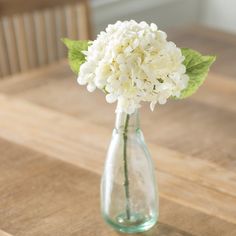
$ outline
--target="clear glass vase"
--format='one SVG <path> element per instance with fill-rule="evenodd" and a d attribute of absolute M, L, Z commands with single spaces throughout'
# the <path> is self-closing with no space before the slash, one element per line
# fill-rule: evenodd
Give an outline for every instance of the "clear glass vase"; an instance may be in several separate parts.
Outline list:
<path fill-rule="evenodd" d="M 130 115 L 123 113 L 117 113 L 116 122 L 109 148 L 108 149 L 107 157 L 101 183 L 101 206 L 102 214 L 106 222 L 115 229 L 121 232 L 130 233 L 134 233 L 146 231 L 156 224 L 158 217 L 158 208 L 157 187 L 155 179 L 154 167 L 148 150 L 146 146 L 142 132 L 139 127 L 139 114 L 138 111 Z"/>

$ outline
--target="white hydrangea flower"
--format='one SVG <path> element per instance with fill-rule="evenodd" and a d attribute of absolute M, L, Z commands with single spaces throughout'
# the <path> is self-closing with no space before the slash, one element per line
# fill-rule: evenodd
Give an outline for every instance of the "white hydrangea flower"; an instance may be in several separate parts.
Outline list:
<path fill-rule="evenodd" d="M 182 90 L 187 87 L 189 78 L 185 73 L 186 68 L 183 64 L 184 58 L 180 50 L 173 42 L 167 41 L 167 37 L 165 32 L 158 30 L 157 26 L 153 23 L 149 25 L 145 22 L 138 23 L 132 20 L 123 22 L 119 21 L 113 25 L 108 25 L 105 32 L 101 32 L 88 48 L 88 51 L 83 52 L 86 56 L 86 62 L 81 65 L 78 79 L 78 83 L 82 85 L 87 84 L 88 91 L 92 92 L 97 88 L 107 92 L 106 98 L 107 102 L 112 103 L 118 101 L 117 110 L 131 114 L 139 107 L 142 101 L 150 102 L 150 107 L 152 111 L 157 103 L 162 104 L 166 103 L 167 99 L 172 96 L 179 97 Z"/>

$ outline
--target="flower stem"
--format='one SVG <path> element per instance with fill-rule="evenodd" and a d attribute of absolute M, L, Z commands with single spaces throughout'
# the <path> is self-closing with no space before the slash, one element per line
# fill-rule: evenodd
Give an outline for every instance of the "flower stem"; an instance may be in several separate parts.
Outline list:
<path fill-rule="evenodd" d="M 125 122 L 124 132 L 123 134 L 124 142 L 123 153 L 124 171 L 124 185 L 125 189 L 126 207 L 126 216 L 129 221 L 130 218 L 130 201 L 129 184 L 128 171 L 127 154 L 127 141 L 128 137 L 127 135 L 128 131 L 128 127 L 130 115 L 128 114 L 127 114 Z"/>

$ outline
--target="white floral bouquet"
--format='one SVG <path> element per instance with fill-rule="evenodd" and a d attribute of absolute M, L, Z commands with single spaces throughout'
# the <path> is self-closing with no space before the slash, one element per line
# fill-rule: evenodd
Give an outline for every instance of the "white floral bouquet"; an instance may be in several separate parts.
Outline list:
<path fill-rule="evenodd" d="M 93 92 L 96 88 L 105 92 L 107 102 L 112 103 L 117 101 L 117 112 L 122 112 L 117 115 L 125 117 L 119 121 L 123 124 L 113 132 L 114 141 L 112 140 L 109 147 L 101 185 L 101 204 L 102 214 L 106 222 L 118 231 L 131 233 L 144 231 L 150 229 L 157 221 L 158 210 L 156 206 L 155 180 L 152 173 L 153 169 L 150 159 L 141 131 L 135 131 L 135 135 L 128 129 L 130 117 L 141 105 L 142 100 L 150 103 L 150 107 L 153 111 L 156 104 L 165 104 L 168 98 L 180 99 L 188 97 L 196 91 L 206 78 L 209 68 L 216 58 L 212 56 L 204 56 L 193 50 L 184 48 L 180 49 L 172 42 L 167 40 L 166 33 L 158 29 L 154 23 L 149 25 L 145 22 L 138 23 L 132 20 L 123 22 L 119 21 L 113 25 L 108 25 L 105 31 L 100 33 L 95 41 L 75 41 L 68 39 L 62 39 L 68 49 L 69 64 L 78 77 L 78 84 L 87 85 L 88 91 Z M 133 165 L 135 158 L 143 165 Z M 150 188 L 151 194 L 145 195 L 146 189 Z M 145 177 L 140 174 L 144 171 Z M 120 193 L 123 187 L 125 192 Z M 137 168 L 137 174 L 133 174 Z M 117 175 L 117 180 L 113 181 Z M 138 190 L 143 187 L 143 191 Z"/>
<path fill-rule="evenodd" d="M 216 58 L 213 56 L 203 56 L 199 53 L 193 50 L 184 48 L 180 49 L 172 41 L 167 41 L 167 37 L 166 33 L 158 29 L 157 24 L 151 23 L 150 25 L 145 22 L 138 23 L 133 20 L 129 21 L 119 22 L 108 26 L 105 31 L 100 33 L 94 41 L 75 41 L 68 39 L 62 39 L 69 50 L 68 56 L 71 68 L 78 76 L 78 83 L 82 85 L 87 85 L 88 92 L 92 92 L 97 88 L 103 91 L 106 95 L 107 102 L 112 103 L 117 101 L 117 111 L 121 111 L 131 115 L 140 105 L 142 101 L 150 102 L 150 107 L 153 111 L 156 104 L 165 104 L 168 98 L 182 99 L 187 97 L 194 93 L 206 78 L 209 68 Z"/>

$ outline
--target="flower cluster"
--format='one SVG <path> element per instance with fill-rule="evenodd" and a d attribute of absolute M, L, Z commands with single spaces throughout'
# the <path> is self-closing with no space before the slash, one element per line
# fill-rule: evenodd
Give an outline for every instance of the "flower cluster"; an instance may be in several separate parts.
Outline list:
<path fill-rule="evenodd" d="M 167 99 L 172 96 L 179 97 L 182 90 L 186 88 L 188 84 L 188 77 L 185 73 L 186 69 L 183 64 L 184 58 L 180 50 L 173 42 L 167 41 L 167 37 L 165 32 L 158 30 L 157 26 L 153 23 L 149 25 L 145 22 L 138 23 L 132 20 L 123 22 L 119 21 L 113 25 L 108 25 L 105 32 L 101 32 L 88 48 L 88 50 L 83 52 L 86 56 L 86 62 L 81 65 L 78 79 L 78 83 L 82 85 L 87 84 L 88 91 L 92 92 L 97 88 L 106 92 L 106 100 L 110 103 L 118 101 L 117 111 L 122 111 L 131 114 L 139 107 L 142 101 L 150 102 L 151 111 L 153 110 L 156 103 L 162 104 L 166 103 Z"/>

